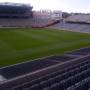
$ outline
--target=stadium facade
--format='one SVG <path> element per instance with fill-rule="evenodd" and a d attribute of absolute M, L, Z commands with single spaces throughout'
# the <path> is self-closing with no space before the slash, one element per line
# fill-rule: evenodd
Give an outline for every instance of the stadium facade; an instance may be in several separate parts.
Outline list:
<path fill-rule="evenodd" d="M 31 27 L 31 20 L 33 17 L 33 10 L 32 12 L 33 7 L 30 5 L 26 4 L 12 3 L 0 3 L 0 28 L 6 28 L 4 27 L 8 28 L 9 27 L 10 28 L 15 27 L 13 28 L 22 27 Z"/>
<path fill-rule="evenodd" d="M 32 17 L 33 13 L 32 14 L 32 9 L 33 7 L 29 5 L 25 4 L 11 3 L 0 3 L 0 18 L 28 18 Z"/>

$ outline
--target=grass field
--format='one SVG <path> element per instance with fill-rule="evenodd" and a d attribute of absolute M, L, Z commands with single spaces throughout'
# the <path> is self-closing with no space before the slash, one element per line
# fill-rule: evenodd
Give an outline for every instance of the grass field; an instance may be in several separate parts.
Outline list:
<path fill-rule="evenodd" d="M 28 60 L 34 59 L 47 56 L 51 55 L 62 54 L 66 51 L 68 51 L 76 49 L 81 47 L 90 46 L 90 34 L 84 34 L 64 31 L 48 29 L 0 29 L 0 67 L 13 64 L 21 62 Z"/>

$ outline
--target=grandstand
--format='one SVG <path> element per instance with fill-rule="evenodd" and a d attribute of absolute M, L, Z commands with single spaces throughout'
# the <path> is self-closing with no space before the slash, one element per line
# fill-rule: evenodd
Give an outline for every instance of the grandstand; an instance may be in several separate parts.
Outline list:
<path fill-rule="evenodd" d="M 43 27 L 41 28 L 51 26 L 56 23 L 60 22 L 62 19 L 62 12 L 60 11 L 54 12 L 46 10 L 44 11 L 45 10 L 41 11 L 34 11 L 33 14 L 33 19 L 31 25 L 31 26 L 36 28 L 40 28 Z"/>
<path fill-rule="evenodd" d="M 0 90 L 88 90 L 90 87 L 90 47 L 86 47 L 88 48 L 84 48 L 74 51 L 65 53 L 63 56 L 53 56 L 45 58 L 40 59 L 35 61 L 28 62 L 16 65 L 7 67 L 5 68 L 1 68 L 0 71 L 1 76 L 3 77 L 0 83 Z"/>
<path fill-rule="evenodd" d="M 86 24 L 90 24 L 90 15 L 89 14 L 85 15 L 87 14 L 82 14 L 74 15 L 75 14 L 72 15 L 66 19 L 64 20 L 69 23 L 73 23 Z"/>
<path fill-rule="evenodd" d="M 25 4 L 11 3 L 0 3 L 0 25 L 1 29 L 3 27 L 30 27 L 31 26 L 30 21 L 31 23 L 31 19 L 33 16 L 32 8 L 34 8 L 32 6 Z"/>
<path fill-rule="evenodd" d="M 77 32 L 90 33 L 90 15 L 82 14 L 78 15 L 72 15 L 62 20 L 64 21 L 60 22 L 59 23 L 49 27 L 52 27 L 50 28 L 62 29 L 72 31 Z"/>
<path fill-rule="evenodd" d="M 6 3 L 8 2 L 4 3 L 0 3 L 0 18 L 28 18 L 32 17 L 32 6 L 25 4 L 11 3 Z"/>
<path fill-rule="evenodd" d="M 43 18 L 41 18 L 43 15 L 39 17 L 39 16 L 35 14 L 36 13 L 32 10 L 33 8 L 33 7 L 27 4 L 23 4 L 13 3 L 0 3 L 0 27 L 3 28 L 3 27 L 6 28 L 4 27 L 8 28 L 6 27 L 12 28 L 12 27 L 16 28 L 21 27 L 45 27 L 51 25 L 57 21 L 55 20 L 50 19 L 52 18 L 47 19 L 49 18 L 46 19 L 45 17 Z"/>

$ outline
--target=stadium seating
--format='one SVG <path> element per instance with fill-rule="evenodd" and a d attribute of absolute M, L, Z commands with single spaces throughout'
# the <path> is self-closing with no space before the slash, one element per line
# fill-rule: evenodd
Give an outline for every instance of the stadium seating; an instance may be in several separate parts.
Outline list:
<path fill-rule="evenodd" d="M 84 24 L 74 23 L 60 22 L 54 25 L 48 27 L 51 28 L 60 29 L 61 30 L 62 29 L 72 31 L 79 32 L 90 33 L 90 25 L 88 24 Z"/>
<path fill-rule="evenodd" d="M 4 68 L 0 70 L 0 74 L 7 78 L 8 79 L 10 79 L 21 75 L 26 74 L 30 72 L 31 72 L 44 68 L 55 64 L 59 62 L 57 62 L 49 60 L 34 60 L 36 61 L 29 62 L 19 65 L 12 66 L 10 67 Z M 11 75 L 11 73 L 12 73 L 12 74 Z"/>
<path fill-rule="evenodd" d="M 34 15 L 33 18 L 31 22 L 31 27 L 34 28 L 42 28 L 54 25 L 55 24 L 61 22 L 58 20 L 54 20 L 46 18 L 36 18 Z"/>
<path fill-rule="evenodd" d="M 90 47 L 86 47 L 88 48 L 84 48 L 74 51 L 66 53 L 69 55 L 78 55 L 76 56 L 81 55 L 85 55 L 90 54 Z"/>
<path fill-rule="evenodd" d="M 11 89 L 14 90 L 22 90 L 22 86 L 24 88 L 29 88 L 25 90 L 38 90 L 36 89 L 41 90 L 63 90 L 67 89 L 67 90 L 69 89 L 70 90 L 71 86 L 73 85 L 75 88 L 80 88 L 79 85 L 76 87 L 76 86 L 78 82 L 81 86 L 81 88 L 83 87 L 82 83 L 82 79 L 84 81 L 84 79 L 87 79 L 87 82 L 83 82 L 85 83 L 84 84 L 88 85 L 88 88 L 90 88 L 90 86 L 88 84 L 89 81 L 90 83 L 89 75 L 90 77 L 90 62 L 88 61 L 89 62 L 84 62 L 77 65 L 75 69 L 75 66 L 74 69 L 67 69 L 64 71 L 62 71 L 61 75 L 58 71 L 58 75 L 56 72 L 53 76 L 53 74 L 50 74 L 47 79 L 45 77 L 38 79 L 35 81 L 29 82 L 25 84 L 24 84 L 21 86 L 15 87 Z M 34 84 L 31 84 L 32 83 Z"/>
<path fill-rule="evenodd" d="M 90 87 L 90 52 L 90 47 L 88 47 L 86 48 L 78 49 L 78 50 L 70 52 L 65 53 L 63 56 L 53 56 L 45 58 L 43 58 L 40 60 L 38 60 L 31 62 L 24 63 L 16 66 L 12 66 L 7 68 L 3 68 L 0 70 L 0 74 L 7 78 L 7 80 L 3 82 L 1 82 L 0 86 L 0 90 L 88 90 Z M 18 77 L 19 74 L 18 75 L 17 71 L 15 72 L 17 76 L 16 78 L 13 77 L 15 77 L 12 73 L 13 69 L 17 70 L 19 67 L 21 71 L 23 71 L 21 69 L 24 68 L 27 72 L 27 68 L 28 70 L 27 74 L 28 73 L 30 73 L 30 74 Z M 72 53 L 75 53 L 75 55 L 77 51 L 78 52 L 82 53 L 82 56 L 76 57 L 72 56 Z M 40 70 L 39 72 L 38 69 L 34 69 L 38 71 L 36 71 L 35 72 L 33 68 L 39 66 Z M 9 72 L 9 71 L 11 67 L 12 67 L 12 71 Z M 33 78 L 32 75 L 36 76 Z M 83 54 L 83 53 L 87 53 L 88 54 Z M 25 74 L 24 70 L 23 73 L 24 74 Z M 31 69 L 33 70 L 29 71 Z M 78 55 L 78 53 L 76 54 Z M 23 72 L 19 72 L 21 73 Z M 33 79 L 31 79 L 32 77 Z"/>
<path fill-rule="evenodd" d="M 34 18 L 6 18 L 6 19 L 4 18 L 0 18 L 0 27 L 3 28 L 3 27 L 6 28 L 4 27 L 8 28 L 7 27 L 12 28 L 16 27 L 14 28 L 22 27 L 22 28 L 26 27 L 24 28 L 28 27 L 37 28 L 41 28 L 46 27 L 50 25 L 50 26 L 56 22 L 56 21 L 54 21 L 50 19 L 44 19 L 36 18 L 32 17 Z M 59 22 L 57 22 L 57 23 L 58 23 Z"/>
<path fill-rule="evenodd" d="M 19 28 L 17 27 L 31 27 L 31 19 L 0 19 L 0 27 L 3 27 L 1 28 L 5 27 L 9 27 L 10 28 L 15 27 Z"/>
<path fill-rule="evenodd" d="M 82 23 L 86 24 L 90 24 L 90 15 L 80 14 L 78 15 L 72 15 L 64 20 L 67 22 L 78 23 L 84 24 Z"/>

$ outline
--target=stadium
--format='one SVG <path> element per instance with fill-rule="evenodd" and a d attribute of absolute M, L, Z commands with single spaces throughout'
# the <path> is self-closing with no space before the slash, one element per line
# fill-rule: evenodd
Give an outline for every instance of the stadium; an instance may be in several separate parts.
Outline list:
<path fill-rule="evenodd" d="M 90 90 L 90 15 L 86 14 L 82 14 L 76 15 L 77 14 L 72 14 L 67 17 L 63 18 L 62 15 L 63 13 L 60 11 L 56 11 L 52 13 L 50 12 L 37 12 L 33 11 L 33 7 L 32 6 L 27 4 L 9 3 L 1 3 L 0 6 L 0 58 L 0 90 Z"/>

